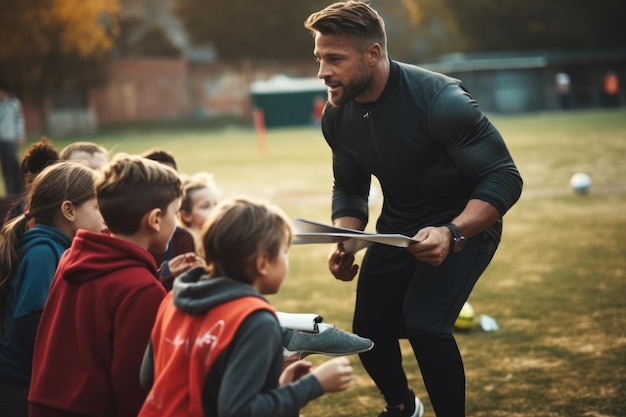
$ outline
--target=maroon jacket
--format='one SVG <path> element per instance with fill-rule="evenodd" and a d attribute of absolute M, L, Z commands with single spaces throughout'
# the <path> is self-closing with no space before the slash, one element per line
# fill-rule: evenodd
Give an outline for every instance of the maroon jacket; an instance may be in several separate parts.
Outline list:
<path fill-rule="evenodd" d="M 77 234 L 71 246 L 61 259 L 42 316 L 35 344 L 32 379 L 29 397 L 30 411 L 32 417 L 62 415 L 136 417 L 147 393 L 139 385 L 139 370 L 158 308 L 166 293 L 156 277 L 156 263 L 148 251 L 120 238 L 81 230 Z"/>

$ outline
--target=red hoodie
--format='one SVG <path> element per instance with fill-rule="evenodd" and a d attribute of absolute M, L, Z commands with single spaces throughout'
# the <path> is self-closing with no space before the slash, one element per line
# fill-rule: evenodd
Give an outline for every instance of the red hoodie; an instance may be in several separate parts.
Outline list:
<path fill-rule="evenodd" d="M 150 253 L 136 245 L 116 237 L 81 230 L 77 233 L 70 248 L 61 258 L 41 320 L 35 344 L 32 379 L 29 397 L 31 417 L 67 415 L 102 417 L 136 417 L 147 393 L 139 385 L 139 370 L 159 305 L 165 295 L 165 290 L 156 278 L 156 263 Z"/>

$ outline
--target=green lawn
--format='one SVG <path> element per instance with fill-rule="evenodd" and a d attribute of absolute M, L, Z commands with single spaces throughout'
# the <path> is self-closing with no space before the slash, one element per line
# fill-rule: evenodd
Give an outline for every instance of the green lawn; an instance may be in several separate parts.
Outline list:
<path fill-rule="evenodd" d="M 457 337 L 466 365 L 468 415 L 475 417 L 568 417 L 572 416 L 611 417 L 626 416 L 626 208 L 626 110 L 529 114 L 531 115 L 491 117 L 504 136 L 526 183 L 520 202 L 505 216 L 505 230 L 500 250 L 469 299 L 477 313 L 495 317 L 501 330 L 488 333 L 476 328 Z M 269 130 L 266 134 L 267 150 L 262 153 L 254 130 L 234 127 L 215 130 L 120 132 L 83 138 L 106 146 L 112 152 L 138 153 L 157 146 L 174 152 L 181 172 L 211 171 L 226 197 L 241 193 L 269 200 L 283 207 L 288 215 L 329 222 L 331 179 L 330 153 L 319 130 L 311 128 Z M 270 298 L 279 310 L 295 312 L 316 312 L 343 328 L 350 328 L 355 284 L 335 281 L 325 268 L 329 245 L 294 246 L 290 251 L 291 271 L 280 293 Z M 385 405 L 355 355 L 352 360 L 357 377 L 350 390 L 318 399 L 302 411 L 303 416 L 373 416 Z M 434 415 L 409 346 L 403 341 L 405 364 L 411 385 L 427 406 L 426 417 Z M 593 178 L 593 188 L 588 196 L 575 195 L 568 186 L 571 175 L 583 171 Z M 76 138 L 51 138 L 59 149 Z M 326 358 L 317 355 L 311 358 L 316 364 Z M 378 201 L 371 209 L 374 216 L 380 208 Z"/>

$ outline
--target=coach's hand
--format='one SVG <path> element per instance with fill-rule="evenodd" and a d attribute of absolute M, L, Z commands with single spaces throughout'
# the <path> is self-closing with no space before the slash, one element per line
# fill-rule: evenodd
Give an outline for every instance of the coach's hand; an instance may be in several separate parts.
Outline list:
<path fill-rule="evenodd" d="M 447 227 L 434 227 L 430 226 L 420 230 L 413 238 L 419 241 L 409 245 L 408 250 L 417 260 L 436 266 L 440 265 L 445 260 L 449 253 L 451 238 L 451 233 Z"/>
<path fill-rule="evenodd" d="M 335 278 L 344 281 L 352 281 L 358 272 L 358 265 L 354 264 L 355 258 L 353 254 L 346 251 L 342 243 L 335 243 L 332 248 L 328 258 L 328 263 L 329 269 Z"/>

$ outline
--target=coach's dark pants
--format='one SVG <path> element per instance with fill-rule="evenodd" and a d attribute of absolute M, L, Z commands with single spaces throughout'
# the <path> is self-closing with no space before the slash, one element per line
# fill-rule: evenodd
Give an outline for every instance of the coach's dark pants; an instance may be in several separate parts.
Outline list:
<path fill-rule="evenodd" d="M 452 416 L 456 417 L 465 416 L 465 378 L 462 360 L 452 332 L 454 322 L 478 279 L 491 260 L 497 248 L 501 231 L 501 223 L 497 223 L 491 231 L 498 239 L 488 236 L 485 232 L 468 239 L 466 247 L 459 253 L 451 253 L 439 267 L 419 262 L 405 249 L 377 244 L 370 247 L 364 257 L 358 284 L 354 321 L 354 332 L 375 342 L 374 349 L 360 355 L 363 365 L 383 395 L 388 405 L 401 404 L 407 397 L 409 388 L 402 364 L 402 360 L 398 338 L 408 338 L 415 354 L 433 407 L 438 417 Z"/>

